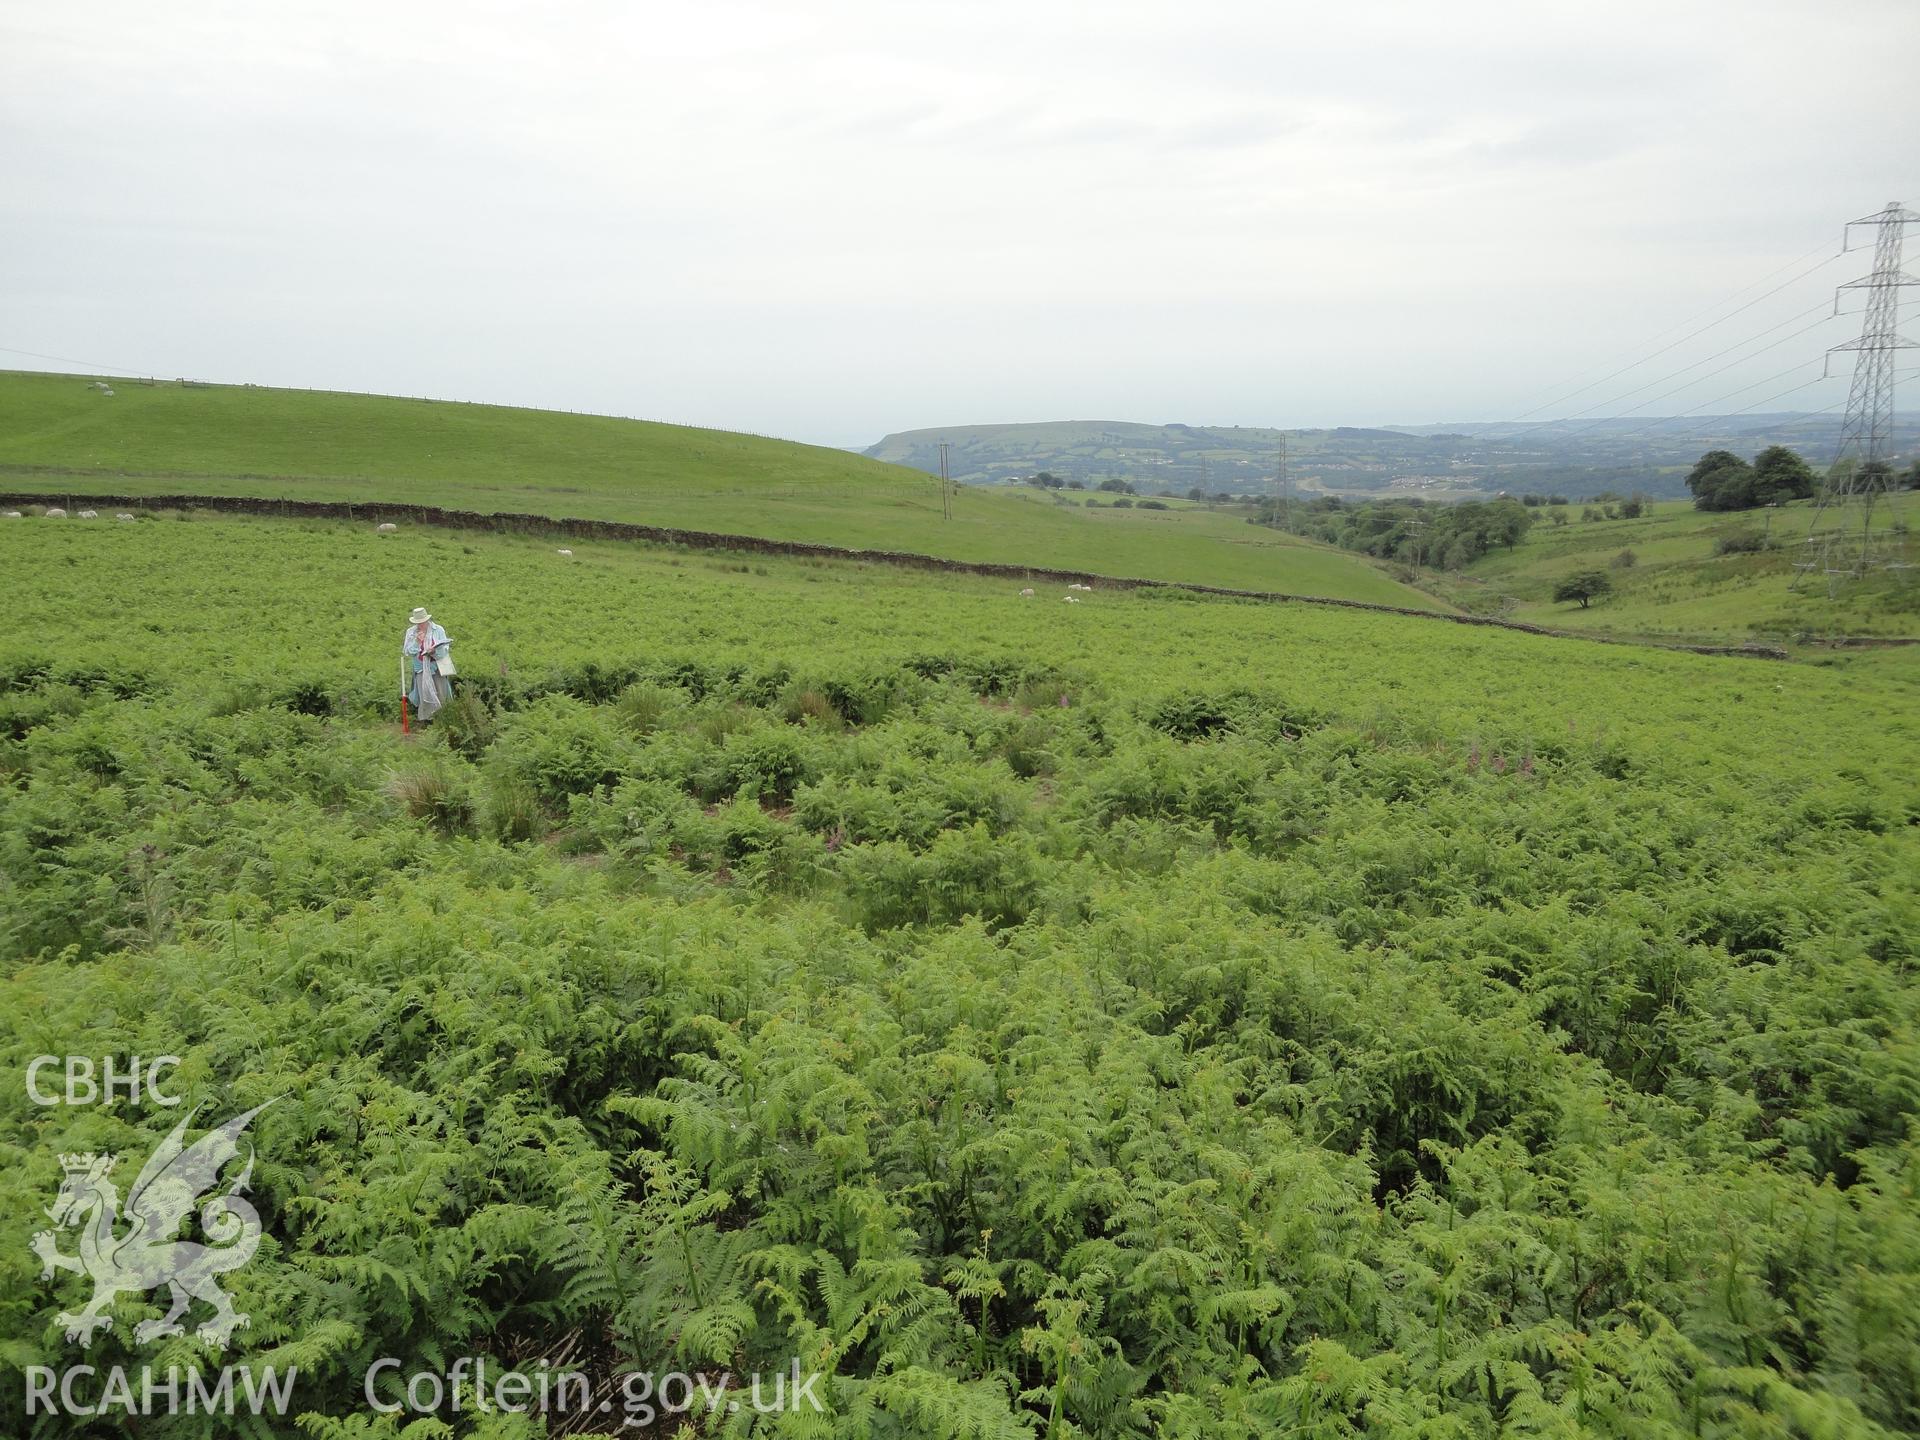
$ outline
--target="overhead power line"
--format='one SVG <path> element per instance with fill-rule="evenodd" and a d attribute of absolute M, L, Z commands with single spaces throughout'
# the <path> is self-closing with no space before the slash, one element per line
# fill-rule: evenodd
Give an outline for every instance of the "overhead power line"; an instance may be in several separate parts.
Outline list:
<path fill-rule="evenodd" d="M 1819 317 L 1810 324 L 1715 371 L 1685 382 L 1629 409 L 1628 414 L 1671 394 L 1678 393 L 1730 368 L 1817 328 L 1834 318 L 1825 302 L 1812 308 L 1654 380 L 1547 424 L 1563 423 L 1608 409 L 1640 393 L 1739 351 L 1785 327 L 1813 316 Z"/>
<path fill-rule="evenodd" d="M 1516 423 L 1572 399 L 1658 358 L 1723 324 L 1804 279 L 1838 258 L 1840 252 L 1832 252 L 1816 263 L 1704 325 L 1691 329 L 1670 342 L 1610 372 L 1515 416 L 1511 423 Z M 1793 260 L 1674 326 L 1662 331 L 1624 354 L 1633 354 L 1645 345 L 1654 343 L 1743 295 L 1787 269 L 1800 265 L 1827 247 L 1821 246 Z M 1547 389 L 1560 390 L 1565 382 Z"/>
<path fill-rule="evenodd" d="M 70 357 L 49 354 L 11 347 L 0 346 L 0 353 L 25 356 L 58 363 L 79 365 L 87 369 L 122 376 L 153 376 L 161 372 L 148 368 L 112 365 Z"/>
<path fill-rule="evenodd" d="M 1562 432 L 1567 435 L 1576 435 L 1586 433 L 1603 425 L 1610 419 L 1631 415 L 1663 400 L 1691 389 L 1705 381 L 1735 368 L 1760 355 L 1777 348 L 1807 334 L 1825 324 L 1834 317 L 1824 314 L 1821 318 L 1779 339 L 1739 357 L 1716 369 L 1690 379 L 1639 402 L 1623 411 L 1601 416 L 1586 425 Z M 1685 369 L 1695 369 L 1701 364 L 1705 364 L 1751 344 L 1753 339 L 1759 339 L 1772 332 L 1768 331 L 1719 352 Z M 1610 402 L 1603 402 L 1603 406 L 1591 407 L 1595 409 L 1610 407 L 1628 396 L 1621 396 Z M 1589 410 L 1567 418 L 1576 419 L 1593 412 Z M 1678 371 L 1662 379 L 1669 379 L 1685 371 Z M 1557 422 L 1545 422 L 1549 424 L 1564 424 L 1564 420 Z M 1740 389 L 1730 393 L 1739 394 Z M 1794 319 L 1804 318 L 1804 316 L 1798 316 Z M 1658 385 L 1660 381 L 1650 382 Z M 1760 384 L 1765 380 L 1753 383 Z M 1629 395 L 1638 392 L 1628 392 Z"/>

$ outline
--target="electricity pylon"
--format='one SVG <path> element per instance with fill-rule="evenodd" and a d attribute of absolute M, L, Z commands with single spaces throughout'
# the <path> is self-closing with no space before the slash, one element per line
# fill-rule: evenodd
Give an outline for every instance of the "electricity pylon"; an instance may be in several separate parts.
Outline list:
<path fill-rule="evenodd" d="M 1835 296 L 1835 314 L 1845 291 L 1866 290 L 1867 305 L 1860 339 L 1831 348 L 1828 355 L 1853 350 L 1857 357 L 1839 445 L 1807 534 L 1805 554 L 1790 588 L 1798 589 L 1810 574 L 1824 576 L 1831 596 L 1846 581 L 1878 568 L 1905 568 L 1896 547 L 1905 544 L 1894 510 L 1895 478 L 1891 461 L 1894 397 L 1895 351 L 1916 346 L 1898 334 L 1898 295 L 1901 286 L 1920 284 L 1901 269 L 1904 226 L 1920 223 L 1920 214 L 1895 201 L 1874 214 L 1849 223 L 1843 233 L 1843 249 L 1855 226 L 1877 226 L 1873 269 L 1867 277 L 1839 286 Z"/>

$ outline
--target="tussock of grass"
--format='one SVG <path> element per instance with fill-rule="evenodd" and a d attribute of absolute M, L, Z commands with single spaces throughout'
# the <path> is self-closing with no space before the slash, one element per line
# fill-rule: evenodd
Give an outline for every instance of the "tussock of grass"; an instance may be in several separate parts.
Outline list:
<path fill-rule="evenodd" d="M 615 716 L 626 731 L 637 736 L 644 736 L 661 727 L 684 708 L 685 698 L 680 692 L 663 686 L 641 682 L 630 686 L 620 694 L 614 705 Z"/>
<path fill-rule="evenodd" d="M 467 779 L 445 760 L 422 759 L 389 773 L 384 787 L 388 796 L 398 802 L 410 817 L 425 821 L 444 835 L 470 829 L 473 818 L 473 804 Z"/>

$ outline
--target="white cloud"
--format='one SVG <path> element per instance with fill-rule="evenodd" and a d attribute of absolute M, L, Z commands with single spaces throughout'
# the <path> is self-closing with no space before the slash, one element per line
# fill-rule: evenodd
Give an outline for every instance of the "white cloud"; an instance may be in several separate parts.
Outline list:
<path fill-rule="evenodd" d="M 1501 417 L 1546 378 L 1578 370 L 1811 248 L 1847 219 L 1911 190 L 1920 129 L 1908 98 L 1920 11 L 1896 4 L 1523 4 L 893 3 L 512 6 L 319 4 L 31 7 L 12 0 L 0 17 L 0 344 L 175 373 L 597 408 L 851 443 L 903 425 L 1074 415 L 1259 424 Z"/>

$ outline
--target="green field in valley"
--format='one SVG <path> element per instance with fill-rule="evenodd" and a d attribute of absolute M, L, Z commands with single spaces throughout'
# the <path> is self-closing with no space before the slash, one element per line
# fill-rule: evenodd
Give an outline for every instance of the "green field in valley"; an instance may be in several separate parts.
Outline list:
<path fill-rule="evenodd" d="M 1400 583 L 1367 560 L 1244 523 L 1241 514 L 1193 509 L 1154 511 L 1083 508 L 1032 496 L 960 489 L 945 519 L 938 483 L 924 474 L 840 451 L 754 436 L 601 416 L 331 392 L 116 381 L 107 397 L 86 377 L 0 372 L 0 486 L 29 491 L 234 495 L 353 502 L 381 501 L 639 523 L 992 562 L 1326 596 L 1430 609 L 1444 603 Z"/>
<path fill-rule="evenodd" d="M 0 523 L 0 1047 L 16 1074 L 38 1054 L 182 1056 L 173 1084 L 206 1123 L 252 1106 L 258 1255 L 221 1279 L 249 1320 L 217 1363 L 298 1369 L 289 1420 L 186 1416 L 168 1434 L 530 1438 L 568 1416 L 370 1414 L 363 1377 L 377 1357 L 438 1374 L 456 1354 L 529 1373 L 554 1358 L 619 1407 L 624 1366 L 732 1381 L 797 1365 L 820 1376 L 821 1413 L 698 1412 L 703 1434 L 862 1437 L 1431 1437 L 1890 1437 L 1920 1430 L 1920 816 L 1911 779 L 1920 726 L 1912 666 L 1759 663 L 1157 589 L 1084 593 L 857 565 L 517 537 L 278 520 Z M 0 1086 L 0 1380 L 83 1354 L 62 1334 L 86 1284 L 42 1275 L 33 1247 L 71 1151 L 149 1154 L 177 1115 L 147 1108 L 41 1107 Z M 409 606 L 426 603 L 453 636 L 462 694 L 423 734 L 396 725 L 396 649 Z M 130 1340 L 165 1297 L 127 1292 L 87 1364 L 208 1363 L 202 1339 Z M 98 1435 L 111 1422 L 47 1417 L 37 1436 Z M 620 1407 L 570 1433 L 619 1433 Z"/>
<path fill-rule="evenodd" d="M 1829 589 L 1825 575 L 1809 576 L 1798 591 L 1790 590 L 1799 563 L 1809 559 L 1806 538 L 1813 519 L 1813 501 L 1795 501 L 1770 510 L 1713 513 L 1698 511 L 1688 502 L 1660 502 L 1643 518 L 1583 521 L 1577 503 L 1562 526 L 1549 523 L 1553 508 L 1535 509 L 1536 523 L 1513 550 L 1497 549 L 1465 570 L 1463 583 L 1452 577 L 1434 577 L 1431 588 L 1471 609 L 1495 609 L 1527 622 L 1600 632 L 1671 637 L 1790 640 L 1797 636 L 1920 636 L 1920 543 L 1909 542 L 1912 568 L 1876 574 Z M 1585 608 L 1551 599 L 1555 584 L 1574 571 L 1606 570 L 1615 592 Z M 1747 533 L 1757 533 L 1768 545 L 1751 553 L 1715 554 L 1717 540 Z M 1910 523 L 1920 516 L 1920 496 L 1895 496 L 1896 514 Z"/>

